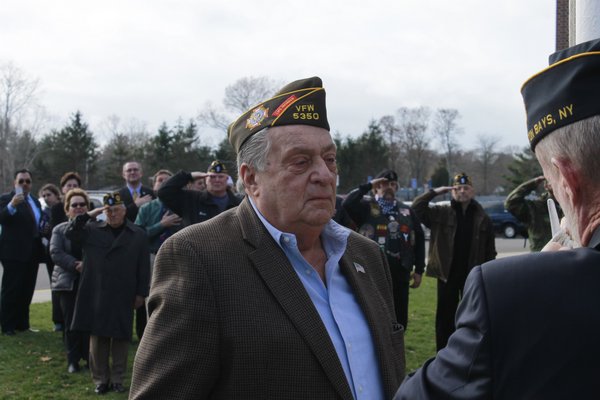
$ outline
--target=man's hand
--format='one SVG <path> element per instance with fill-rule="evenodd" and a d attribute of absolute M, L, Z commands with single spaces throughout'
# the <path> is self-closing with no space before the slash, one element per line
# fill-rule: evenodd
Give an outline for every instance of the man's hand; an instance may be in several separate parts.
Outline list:
<path fill-rule="evenodd" d="M 208 173 L 196 171 L 192 172 L 191 173 L 192 179 L 195 180 L 199 178 L 206 178 L 208 175 Z"/>
<path fill-rule="evenodd" d="M 413 282 L 410 286 L 412 288 L 417 288 L 420 286 L 422 279 L 422 274 L 414 273 L 411 274 L 411 280 L 412 278 Z"/>
<path fill-rule="evenodd" d="M 433 189 L 435 190 L 433 191 L 438 195 L 442 194 L 447 193 L 453 190 L 455 188 L 452 186 L 444 186 Z"/>
<path fill-rule="evenodd" d="M 168 227 L 180 225 L 182 221 L 182 218 L 176 214 L 167 212 L 163 216 L 160 222 L 161 226 L 165 227 L 163 228 L 168 228 Z"/>
<path fill-rule="evenodd" d="M 76 261 L 75 264 L 75 269 L 76 271 L 81 273 L 83 268 L 83 264 L 82 261 Z"/>
<path fill-rule="evenodd" d="M 11 200 L 10 204 L 14 207 L 16 208 L 18 204 L 19 204 L 25 201 L 25 197 L 23 193 L 19 193 L 21 194 L 15 194 L 15 195 Z"/>
<path fill-rule="evenodd" d="M 132 308 L 136 309 L 140 307 L 144 304 L 145 298 L 141 296 L 137 295 L 136 295 L 134 303 L 134 307 Z"/>
<path fill-rule="evenodd" d="M 385 177 L 382 177 L 378 178 L 372 179 L 370 183 L 371 183 L 373 189 L 376 189 L 380 183 L 386 182 L 389 180 Z"/>
<path fill-rule="evenodd" d="M 88 211 L 87 215 L 88 214 L 93 220 L 105 210 L 109 208 L 108 204 L 107 206 L 106 204 L 105 206 Z"/>
<path fill-rule="evenodd" d="M 136 198 L 135 203 L 138 208 L 152 200 L 152 196 L 149 194 Z"/>

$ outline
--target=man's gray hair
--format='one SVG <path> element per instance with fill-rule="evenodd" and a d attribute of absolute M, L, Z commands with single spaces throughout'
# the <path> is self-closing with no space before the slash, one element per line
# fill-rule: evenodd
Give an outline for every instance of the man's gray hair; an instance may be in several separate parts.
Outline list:
<path fill-rule="evenodd" d="M 241 181 L 240 168 L 243 163 L 245 163 L 256 171 L 260 172 L 265 170 L 267 162 L 267 157 L 271 147 L 271 141 L 268 137 L 268 128 L 264 128 L 250 137 L 241 147 L 238 153 L 237 159 L 238 177 L 237 187 L 244 186 Z"/>
<path fill-rule="evenodd" d="M 596 115 L 585 119 L 581 120 L 560 128 L 553 132 L 538 143 L 535 150 L 538 160 L 545 162 L 546 165 L 550 165 L 550 161 L 552 157 L 557 157 L 569 159 L 581 172 L 584 178 L 590 181 L 600 180 L 599 172 L 600 170 L 600 115 Z"/>

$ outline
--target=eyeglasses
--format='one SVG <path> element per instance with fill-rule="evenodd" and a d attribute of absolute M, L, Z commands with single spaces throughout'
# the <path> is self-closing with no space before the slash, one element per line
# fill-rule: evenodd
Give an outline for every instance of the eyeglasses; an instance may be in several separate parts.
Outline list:
<path fill-rule="evenodd" d="M 74 203 L 70 204 L 70 207 L 73 208 L 80 208 L 87 207 L 87 203 L 83 202 L 78 202 L 80 203 Z"/>
<path fill-rule="evenodd" d="M 31 184 L 31 179 L 19 179 L 18 182 L 18 184 Z"/>

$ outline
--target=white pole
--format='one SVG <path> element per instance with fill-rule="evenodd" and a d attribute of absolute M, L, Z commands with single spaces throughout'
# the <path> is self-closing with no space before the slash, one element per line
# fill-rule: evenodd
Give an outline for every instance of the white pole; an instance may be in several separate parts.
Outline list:
<path fill-rule="evenodd" d="M 576 13 L 575 43 L 577 44 L 591 40 L 600 38 L 600 1 L 596 0 L 575 0 L 576 8 L 575 15 Z"/>

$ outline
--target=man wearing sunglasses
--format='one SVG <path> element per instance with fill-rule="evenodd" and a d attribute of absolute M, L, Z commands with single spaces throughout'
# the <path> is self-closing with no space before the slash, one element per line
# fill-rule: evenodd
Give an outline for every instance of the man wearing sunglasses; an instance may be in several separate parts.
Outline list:
<path fill-rule="evenodd" d="M 3 273 L 0 303 L 0 324 L 3 335 L 12 336 L 18 331 L 25 331 L 30 330 L 29 319 L 29 308 L 35 288 L 39 263 L 43 255 L 43 248 L 39 231 L 39 224 L 42 213 L 40 203 L 34 196 L 30 196 L 32 185 L 32 176 L 29 170 L 21 169 L 15 173 L 14 189 L 10 192 L 0 196 L 0 261 L 3 267 Z"/>

